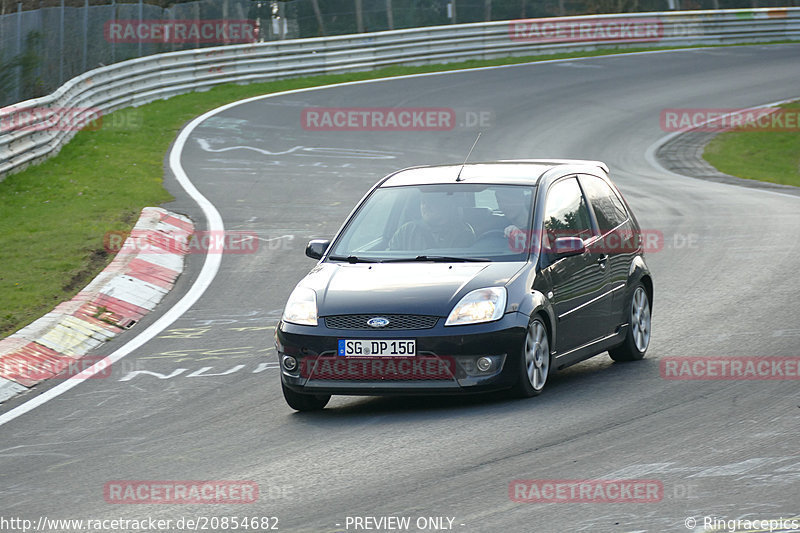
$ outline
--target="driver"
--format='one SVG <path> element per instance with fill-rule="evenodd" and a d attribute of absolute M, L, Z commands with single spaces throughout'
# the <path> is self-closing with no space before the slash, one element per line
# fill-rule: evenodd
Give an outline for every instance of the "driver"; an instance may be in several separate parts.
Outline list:
<path fill-rule="evenodd" d="M 457 248 L 470 246 L 475 241 L 475 233 L 471 226 L 461 220 L 457 208 L 454 204 L 452 197 L 442 193 L 423 193 L 420 202 L 421 220 L 408 222 L 399 227 L 391 239 L 388 246 L 390 250 L 420 250 L 444 248 Z"/>

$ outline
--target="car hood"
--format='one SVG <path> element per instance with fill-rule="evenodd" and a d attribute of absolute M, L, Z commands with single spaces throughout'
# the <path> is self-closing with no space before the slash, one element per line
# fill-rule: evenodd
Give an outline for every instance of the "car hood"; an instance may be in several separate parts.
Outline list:
<path fill-rule="evenodd" d="M 367 264 L 319 263 L 300 284 L 316 291 L 319 316 L 346 314 L 411 314 L 447 316 L 461 297 L 472 290 L 485 287 L 503 286 L 526 264 L 521 262 L 498 262 L 494 263 L 381 263 Z"/>

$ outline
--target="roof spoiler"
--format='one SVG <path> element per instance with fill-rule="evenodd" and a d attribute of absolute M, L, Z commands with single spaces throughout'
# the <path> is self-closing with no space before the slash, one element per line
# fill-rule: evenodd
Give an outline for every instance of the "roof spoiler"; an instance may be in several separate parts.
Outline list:
<path fill-rule="evenodd" d="M 511 160 L 502 160 L 499 162 L 512 163 L 516 162 L 521 163 L 531 163 L 555 165 L 582 165 L 593 166 L 601 168 L 606 173 L 610 172 L 608 166 L 603 162 L 595 160 L 562 159 L 515 159 Z"/>

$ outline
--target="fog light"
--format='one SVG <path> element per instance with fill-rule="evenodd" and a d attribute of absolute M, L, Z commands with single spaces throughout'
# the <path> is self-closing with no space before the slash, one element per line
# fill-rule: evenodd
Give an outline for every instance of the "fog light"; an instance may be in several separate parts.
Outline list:
<path fill-rule="evenodd" d="M 291 356 L 285 355 L 282 359 L 282 363 L 285 370 L 290 371 L 294 371 L 297 367 L 297 360 Z"/>
<path fill-rule="evenodd" d="M 481 357 L 476 360 L 476 365 L 479 371 L 484 372 L 488 371 L 492 366 L 492 360 L 488 357 Z"/>

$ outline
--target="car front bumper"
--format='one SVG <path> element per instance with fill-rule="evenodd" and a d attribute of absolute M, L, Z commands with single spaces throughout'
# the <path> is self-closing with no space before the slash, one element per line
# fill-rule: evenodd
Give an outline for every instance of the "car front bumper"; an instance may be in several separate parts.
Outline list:
<path fill-rule="evenodd" d="M 461 326 L 443 326 L 445 319 L 441 317 L 434 328 L 413 330 L 378 330 L 328 329 L 321 318 L 319 326 L 305 326 L 281 322 L 276 329 L 275 339 L 283 384 L 295 392 L 311 394 L 374 395 L 451 394 L 481 392 L 511 388 L 519 378 L 519 366 L 529 318 L 522 313 L 508 313 L 499 320 L 489 323 Z M 337 355 L 339 339 L 388 340 L 416 340 L 416 357 L 348 357 Z M 477 360 L 482 357 L 488 357 L 492 364 L 484 372 L 478 369 Z M 284 359 L 287 355 L 295 359 L 295 369 L 288 369 Z"/>

